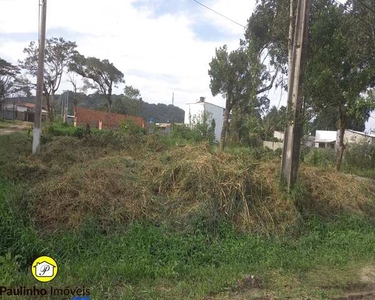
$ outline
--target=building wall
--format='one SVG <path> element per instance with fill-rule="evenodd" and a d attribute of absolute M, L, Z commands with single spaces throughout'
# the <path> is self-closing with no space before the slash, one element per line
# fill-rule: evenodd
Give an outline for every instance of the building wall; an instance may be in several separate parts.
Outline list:
<path fill-rule="evenodd" d="M 267 141 L 263 141 L 263 147 L 265 147 L 269 148 L 273 150 L 279 149 L 283 149 L 283 143 L 281 142 L 275 142 Z"/>
<path fill-rule="evenodd" d="M 192 126 L 197 123 L 197 120 L 202 121 L 204 112 L 207 114 L 209 124 L 211 124 L 211 120 L 214 119 L 215 121 L 215 139 L 219 142 L 220 138 L 223 125 L 223 116 L 224 108 L 205 102 L 199 102 L 197 103 L 187 104 L 185 110 L 185 124 Z"/>
<path fill-rule="evenodd" d="M 195 124 L 196 124 L 197 120 L 201 120 L 202 116 L 204 112 L 204 103 L 196 103 L 192 104 L 188 104 L 186 105 L 185 114 L 185 121 L 184 123 L 191 126 Z"/>
<path fill-rule="evenodd" d="M 344 142 L 345 144 L 356 143 L 358 144 L 365 143 L 372 145 L 375 145 L 375 138 L 373 137 L 368 136 L 360 134 L 347 130 L 346 129 L 344 136 Z"/>
<path fill-rule="evenodd" d="M 332 131 L 320 130 L 316 130 L 316 134 L 315 139 L 318 140 L 337 140 L 337 131 Z"/>
<path fill-rule="evenodd" d="M 220 139 L 222 129 L 223 125 L 223 116 L 224 110 L 223 108 L 209 103 L 205 103 L 205 111 L 208 112 L 209 120 L 208 120 L 210 125 L 213 118 L 215 121 L 215 137 L 218 142 Z"/>
<path fill-rule="evenodd" d="M 105 129 L 118 129 L 121 124 L 124 120 L 130 119 L 134 121 L 138 125 L 144 129 L 145 125 L 143 118 L 125 115 L 93 110 L 77 107 L 76 110 L 76 126 L 86 126 L 87 123 L 92 128 L 99 128 L 99 121 L 102 120 L 102 127 Z"/>
<path fill-rule="evenodd" d="M 274 138 L 276 138 L 280 140 L 280 141 L 284 141 L 284 132 L 278 131 L 274 131 L 274 135 L 273 133 Z"/>

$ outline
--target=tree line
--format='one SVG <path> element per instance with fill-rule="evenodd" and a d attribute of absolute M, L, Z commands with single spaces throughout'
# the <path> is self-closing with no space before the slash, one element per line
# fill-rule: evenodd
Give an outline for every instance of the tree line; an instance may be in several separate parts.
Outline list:
<path fill-rule="evenodd" d="M 55 96 L 60 87 L 63 75 L 66 74 L 75 94 L 91 90 L 95 91 L 106 99 L 106 110 L 111 113 L 112 105 L 112 99 L 113 89 L 119 85 L 125 83 L 124 74 L 119 70 L 107 59 L 101 59 L 94 57 L 86 57 L 78 52 L 76 42 L 68 41 L 61 37 L 53 37 L 46 40 L 43 91 L 44 99 L 48 113 L 48 117 L 51 122 L 55 119 L 53 105 Z M 22 95 L 27 96 L 31 95 L 31 91 L 36 89 L 36 80 L 38 68 L 38 45 L 32 40 L 29 45 L 24 49 L 25 59 L 18 61 L 18 65 L 14 65 L 0 58 L 0 101 L 8 97 L 14 95 L 18 96 Z M 76 98 L 74 98 L 74 105 L 77 104 Z M 125 87 L 129 89 L 133 87 Z"/>
<path fill-rule="evenodd" d="M 375 107 L 375 4 L 370 1 L 347 0 L 344 5 L 332 0 L 312 0 L 310 14 L 308 38 L 307 63 L 302 87 L 304 116 L 302 121 L 305 125 L 305 131 L 309 128 L 324 129 L 340 129 L 339 149 L 336 164 L 339 171 L 344 150 L 343 136 L 346 128 L 364 129 L 364 123 L 368 120 L 370 113 Z M 244 34 L 244 39 L 240 39 L 239 48 L 229 52 L 225 45 L 216 49 L 216 53 L 209 66 L 210 86 L 213 95 L 221 94 L 226 100 L 226 111 L 221 142 L 222 150 L 228 138 L 241 143 L 246 143 L 259 126 L 264 128 L 270 121 L 270 117 L 264 118 L 265 113 L 276 115 L 275 108 L 269 111 L 269 100 L 266 92 L 274 86 L 287 90 L 288 62 L 290 46 L 288 40 L 290 20 L 294 18 L 290 13 L 291 2 L 283 0 L 258 0 L 255 10 L 249 19 Z M 285 123 L 290 121 L 286 109 L 284 116 Z M 233 116 L 229 124 L 229 115 Z"/>

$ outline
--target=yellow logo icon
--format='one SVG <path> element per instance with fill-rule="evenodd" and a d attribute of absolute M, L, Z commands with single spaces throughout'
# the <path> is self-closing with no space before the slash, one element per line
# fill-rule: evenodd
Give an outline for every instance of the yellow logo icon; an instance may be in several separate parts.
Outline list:
<path fill-rule="evenodd" d="M 32 273 L 35 278 L 36 279 L 41 282 L 49 282 L 55 278 L 57 274 L 58 270 L 58 266 L 55 260 L 50 257 L 46 256 L 41 256 L 36 259 L 33 263 L 31 269 Z"/>

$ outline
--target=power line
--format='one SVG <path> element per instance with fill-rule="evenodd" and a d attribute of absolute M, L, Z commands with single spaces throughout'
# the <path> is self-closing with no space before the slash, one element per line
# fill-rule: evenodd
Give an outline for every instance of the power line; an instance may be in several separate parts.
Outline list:
<path fill-rule="evenodd" d="M 211 8 L 196 0 L 193 0 L 193 1 L 207 9 L 211 11 L 228 20 L 239 26 L 241 26 L 243 28 L 247 27 L 243 25 L 228 17 L 218 12 Z"/>

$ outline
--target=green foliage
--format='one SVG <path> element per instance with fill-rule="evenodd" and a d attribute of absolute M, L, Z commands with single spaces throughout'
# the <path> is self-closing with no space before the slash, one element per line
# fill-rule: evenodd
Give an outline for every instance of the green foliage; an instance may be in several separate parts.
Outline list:
<path fill-rule="evenodd" d="M 366 143 L 364 144 L 351 144 L 347 145 L 345 154 L 344 159 L 344 163 L 346 168 L 351 169 L 368 170 L 375 169 L 375 146 Z"/>
<path fill-rule="evenodd" d="M 137 124 L 131 119 L 125 119 L 120 125 L 120 132 L 129 135 L 133 135 L 140 136 L 145 134 L 145 130 Z"/>
<path fill-rule="evenodd" d="M 231 147 L 227 147 L 229 148 L 225 151 L 236 156 L 237 157 L 241 158 L 252 159 L 255 161 L 269 161 L 274 159 L 278 159 L 280 158 L 282 149 L 278 149 L 274 150 L 268 148 L 258 147 L 243 147 L 233 146 Z"/>
<path fill-rule="evenodd" d="M 23 88 L 20 84 L 21 83 L 19 78 L 20 70 L 18 67 L 8 62 L 0 57 L 0 108 L 1 110 L 3 100 L 7 97 L 17 94 L 20 92 L 22 92 Z"/>
<path fill-rule="evenodd" d="M 326 149 L 314 148 L 307 153 L 304 158 L 304 162 L 305 162 L 314 166 L 322 167 L 333 166 L 335 163 L 336 157 L 336 153 L 334 149 Z"/>
<path fill-rule="evenodd" d="M 142 101 L 142 99 L 140 91 L 132 86 L 125 86 L 124 91 L 124 95 L 129 99 L 140 101 Z"/>
<path fill-rule="evenodd" d="M 172 131 L 169 137 L 172 141 L 178 142 L 194 142 L 196 143 L 205 141 L 213 144 L 215 140 L 215 124 L 214 119 L 210 118 L 210 115 L 204 114 L 202 119 L 198 118 L 192 121 L 194 126 L 190 127 L 184 124 L 180 125 L 172 125 Z"/>
<path fill-rule="evenodd" d="M 15 267 L 19 264 L 15 262 L 18 261 L 23 266 L 30 262 L 37 253 L 42 251 L 43 246 L 40 242 L 35 230 L 31 226 L 31 225 L 27 202 L 22 202 L 22 186 L 13 184 L 5 179 L 0 175 L 0 252 L 0 265 L 1 265 L 10 272 L 13 272 Z M 0 282 L 3 277 L 1 275 Z M 9 280 L 9 278 L 4 280 Z"/>
<path fill-rule="evenodd" d="M 82 127 L 75 127 L 66 123 L 60 123 L 57 122 L 53 123 L 48 123 L 43 126 L 42 131 L 42 142 L 46 142 L 55 136 L 71 136 L 79 138 L 82 138 L 84 135 L 84 128 Z"/>
<path fill-rule="evenodd" d="M 19 265 L 18 260 L 21 256 L 17 256 L 11 257 L 13 256 L 9 253 L 8 253 L 3 256 L 0 256 L 0 271 L 1 269 L 0 284 L 3 286 L 9 286 L 13 284 L 19 270 Z"/>
<path fill-rule="evenodd" d="M 114 87 L 119 84 L 124 83 L 124 74 L 119 70 L 107 59 L 102 60 L 95 57 L 86 57 L 76 52 L 72 61 L 69 66 L 70 71 L 74 72 L 80 75 L 84 78 L 84 89 L 96 89 L 98 93 L 104 95 L 106 99 L 108 111 L 111 111 L 112 105 L 112 91 Z"/>

